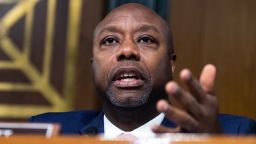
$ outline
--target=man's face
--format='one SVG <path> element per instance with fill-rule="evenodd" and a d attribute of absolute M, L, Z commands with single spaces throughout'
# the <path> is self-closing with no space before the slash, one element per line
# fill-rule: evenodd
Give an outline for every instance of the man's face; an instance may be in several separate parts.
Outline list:
<path fill-rule="evenodd" d="M 144 8 L 143 9 L 134 7 L 136 8 L 123 8 L 116 10 L 107 16 L 97 27 L 95 31 L 94 40 L 92 66 L 93 64 L 94 79 L 97 91 L 103 96 L 105 100 L 109 100 L 113 105 L 121 107 L 138 107 L 148 102 L 153 98 L 163 94 L 165 83 L 172 79 L 171 63 L 168 54 L 167 39 L 166 34 L 167 29 L 163 23 L 157 15 Z"/>

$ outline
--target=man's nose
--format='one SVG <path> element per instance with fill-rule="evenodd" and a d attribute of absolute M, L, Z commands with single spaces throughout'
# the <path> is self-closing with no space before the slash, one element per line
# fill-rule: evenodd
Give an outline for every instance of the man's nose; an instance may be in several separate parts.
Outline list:
<path fill-rule="evenodd" d="M 116 55 L 117 61 L 128 60 L 134 60 L 139 61 L 140 59 L 140 55 L 139 50 L 135 43 L 131 41 L 127 41 L 120 45 L 119 49 Z"/>

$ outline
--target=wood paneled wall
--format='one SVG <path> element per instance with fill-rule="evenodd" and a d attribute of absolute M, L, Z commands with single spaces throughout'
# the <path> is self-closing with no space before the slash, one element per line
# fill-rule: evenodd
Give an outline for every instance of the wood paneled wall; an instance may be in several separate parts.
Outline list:
<path fill-rule="evenodd" d="M 91 65 L 90 60 L 92 56 L 93 34 L 94 29 L 104 16 L 106 12 L 105 13 L 106 7 L 106 1 L 104 0 L 83 0 L 83 5 L 81 21 L 80 45 L 78 49 L 78 59 L 76 69 L 77 67 L 76 84 L 76 92 L 75 105 L 75 109 L 98 109 L 100 108 L 100 104 L 98 98 L 96 97 L 94 91 L 95 93 L 94 86 L 92 80 L 92 76 Z"/>
<path fill-rule="evenodd" d="M 208 63 L 212 63 L 217 66 L 218 72 L 216 86 L 216 93 L 218 97 L 221 112 L 248 116 L 256 119 L 256 63 L 256 8 L 255 10 L 256 0 L 172 0 L 171 11 L 172 18 L 170 23 L 173 30 L 175 49 L 178 56 L 177 63 L 176 80 L 180 70 L 185 67 L 190 68 L 195 74 L 198 77 L 203 66 Z"/>

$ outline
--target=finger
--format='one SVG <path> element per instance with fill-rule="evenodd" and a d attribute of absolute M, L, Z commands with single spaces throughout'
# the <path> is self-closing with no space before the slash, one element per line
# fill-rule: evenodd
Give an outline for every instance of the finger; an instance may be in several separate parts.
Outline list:
<path fill-rule="evenodd" d="M 199 103 L 203 103 L 207 100 L 206 93 L 203 89 L 198 81 L 192 76 L 191 72 L 187 69 L 183 69 L 180 74 L 180 76 L 181 80 L 185 83 L 191 93 L 196 99 Z"/>
<path fill-rule="evenodd" d="M 211 64 L 207 64 L 203 69 L 201 73 L 200 79 L 200 83 L 205 91 L 208 93 L 212 94 L 214 90 L 214 86 L 216 77 L 216 70 L 215 66 Z"/>
<path fill-rule="evenodd" d="M 176 133 L 181 132 L 180 127 L 172 128 L 168 128 L 161 125 L 156 125 L 151 128 L 153 132 L 158 133 Z"/>
<path fill-rule="evenodd" d="M 188 131 L 192 131 L 196 129 L 198 126 L 198 124 L 196 120 L 187 113 L 184 111 L 177 108 L 175 108 L 171 106 L 164 100 L 159 100 L 157 104 L 157 108 L 159 112 L 163 112 L 168 119 L 172 121 L 178 125 L 182 128 Z"/>
<path fill-rule="evenodd" d="M 169 96 L 170 96 L 175 99 L 177 103 L 178 103 L 189 113 L 194 117 L 196 118 L 200 118 L 201 117 L 201 113 L 202 111 L 200 106 L 194 97 L 192 96 L 188 93 L 183 90 L 174 82 L 168 82 L 166 86 L 166 90 Z"/>

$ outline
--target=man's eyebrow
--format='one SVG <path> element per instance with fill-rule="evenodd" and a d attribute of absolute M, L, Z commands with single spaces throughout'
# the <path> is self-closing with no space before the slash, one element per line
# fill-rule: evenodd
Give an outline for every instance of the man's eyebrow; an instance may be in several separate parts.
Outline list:
<path fill-rule="evenodd" d="M 153 25 L 143 25 L 139 26 L 136 30 L 136 32 L 141 32 L 154 31 L 158 33 L 160 33 L 158 29 Z"/>
<path fill-rule="evenodd" d="M 115 26 L 111 25 L 113 26 L 108 26 L 101 29 L 100 29 L 98 33 L 100 34 L 104 32 L 111 32 L 118 33 L 122 33 L 122 30 L 120 29 L 116 26 Z"/>

